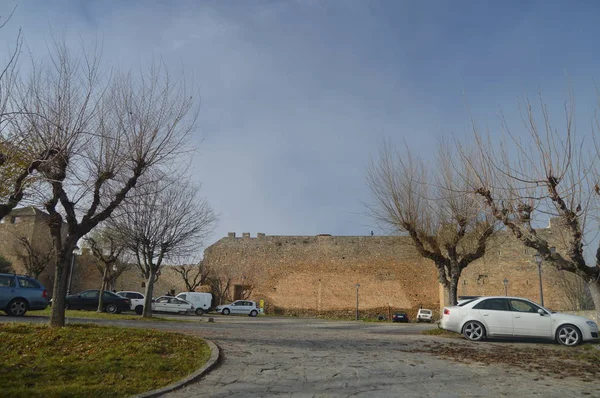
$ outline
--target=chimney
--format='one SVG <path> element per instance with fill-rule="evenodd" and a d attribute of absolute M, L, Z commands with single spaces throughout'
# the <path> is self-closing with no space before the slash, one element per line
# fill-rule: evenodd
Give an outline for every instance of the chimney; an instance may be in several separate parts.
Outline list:
<path fill-rule="evenodd" d="M 230 238 L 234 238 L 236 237 L 236 233 L 234 232 L 228 232 L 228 237 Z"/>
<path fill-rule="evenodd" d="M 257 238 L 263 238 L 265 237 L 265 233 L 257 233 Z"/>
<path fill-rule="evenodd" d="M 250 233 L 248 232 L 244 232 L 243 234 L 242 232 L 242 237 L 245 238 L 250 238 Z"/>

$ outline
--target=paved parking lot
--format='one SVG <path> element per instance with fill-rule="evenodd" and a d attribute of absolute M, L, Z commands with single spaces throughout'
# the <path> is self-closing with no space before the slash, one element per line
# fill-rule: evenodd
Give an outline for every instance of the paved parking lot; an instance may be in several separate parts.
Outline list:
<path fill-rule="evenodd" d="M 222 350 L 221 364 L 202 379 L 192 385 L 166 395 L 166 397 L 419 397 L 565 397 L 600 396 L 597 386 L 574 379 L 554 379 L 508 367 L 460 364 L 440 359 L 428 354 L 409 352 L 413 349 L 433 340 L 446 341 L 441 338 L 419 335 L 420 331 L 433 326 L 420 324 L 371 323 L 290 318 L 230 316 L 216 316 L 214 324 L 207 322 L 207 315 L 200 318 L 189 317 L 190 322 L 158 322 L 150 324 L 126 321 L 110 322 L 119 325 L 173 330 L 205 337 L 215 342 Z"/>

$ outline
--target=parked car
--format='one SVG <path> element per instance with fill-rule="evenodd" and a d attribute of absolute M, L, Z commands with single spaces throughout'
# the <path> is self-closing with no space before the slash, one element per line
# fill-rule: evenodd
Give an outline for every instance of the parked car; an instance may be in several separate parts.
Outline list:
<path fill-rule="evenodd" d="M 394 313 L 392 317 L 392 322 L 399 322 L 408 323 L 409 321 L 409 319 L 407 313 L 403 312 L 397 312 L 399 313 Z"/>
<path fill-rule="evenodd" d="M 145 300 L 145 296 L 141 293 L 133 291 L 121 291 L 116 293 L 117 294 L 130 300 L 130 310 L 135 311 L 136 314 L 140 315 L 143 313 L 143 309 Z"/>
<path fill-rule="evenodd" d="M 152 300 L 152 311 L 154 312 L 175 313 L 183 315 L 190 314 L 194 313 L 195 309 L 193 305 L 189 302 L 176 297 L 170 296 L 162 296 Z"/>
<path fill-rule="evenodd" d="M 211 293 L 197 292 L 181 292 L 176 297 L 189 302 L 194 305 L 196 315 L 201 315 L 206 312 L 210 312 L 213 297 Z"/>
<path fill-rule="evenodd" d="M 47 291 L 43 285 L 37 279 L 23 275 L 1 273 L 0 276 L 0 310 L 5 311 L 8 315 L 15 316 L 23 316 L 28 310 L 42 310 L 48 307 L 48 296 Z"/>
<path fill-rule="evenodd" d="M 243 300 L 237 300 L 230 304 L 217 306 L 215 310 L 220 313 L 224 315 L 237 314 L 245 314 L 254 317 L 258 316 L 259 310 L 255 302 L 251 301 Z"/>
<path fill-rule="evenodd" d="M 99 290 L 95 289 L 90 290 L 86 290 L 76 294 L 66 296 L 65 301 L 65 309 L 84 310 L 97 310 L 99 303 Z M 130 309 L 130 300 L 112 292 L 108 291 L 104 291 L 102 296 L 103 300 L 103 310 L 108 313 L 117 314 Z"/>
<path fill-rule="evenodd" d="M 453 306 L 444 308 L 440 328 L 463 334 L 468 340 L 477 341 L 490 337 L 512 337 L 541 338 L 555 340 L 566 346 L 574 346 L 584 341 L 598 339 L 598 325 L 593 321 L 584 317 L 553 312 L 525 298 L 500 296 L 498 297 L 484 297 L 476 299 L 460 306 Z"/>
<path fill-rule="evenodd" d="M 416 317 L 416 321 L 419 322 L 432 322 L 433 313 L 432 310 L 428 309 L 419 309 Z"/>

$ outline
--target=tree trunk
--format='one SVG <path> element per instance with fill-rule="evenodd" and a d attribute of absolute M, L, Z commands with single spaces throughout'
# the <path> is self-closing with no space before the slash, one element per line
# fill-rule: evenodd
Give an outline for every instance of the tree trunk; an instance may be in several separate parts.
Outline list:
<path fill-rule="evenodd" d="M 600 323 L 600 281 L 589 281 L 588 284 L 592 298 L 592 299 L 594 303 L 596 314 L 596 321 Z"/>
<path fill-rule="evenodd" d="M 144 318 L 152 318 L 152 312 L 151 308 L 154 283 L 156 279 L 156 272 L 151 271 L 146 283 L 145 296 L 143 315 Z"/>
<path fill-rule="evenodd" d="M 459 276 L 452 275 L 448 288 L 448 302 L 450 306 L 453 306 L 457 304 L 457 291 Z"/>
<path fill-rule="evenodd" d="M 70 260 L 70 256 L 64 255 L 64 251 L 57 259 L 55 265 L 55 277 L 53 287 L 51 314 L 49 323 L 50 327 L 63 327 L 65 324 L 65 299 L 67 287 L 67 279 Z M 72 250 L 65 252 L 72 253 Z"/>
<path fill-rule="evenodd" d="M 106 288 L 107 282 L 108 266 L 106 265 L 103 273 L 102 282 L 101 288 L 99 292 L 99 298 L 97 312 L 102 312 L 104 311 L 103 306 L 103 295 L 104 291 Z"/>

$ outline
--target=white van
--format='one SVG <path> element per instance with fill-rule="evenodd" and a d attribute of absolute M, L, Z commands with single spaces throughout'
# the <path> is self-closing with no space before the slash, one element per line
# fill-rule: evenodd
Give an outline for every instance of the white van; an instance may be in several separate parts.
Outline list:
<path fill-rule="evenodd" d="M 194 292 L 181 292 L 176 297 L 187 301 L 193 304 L 195 311 L 195 315 L 201 315 L 204 313 L 209 311 L 211 307 L 212 297 L 212 293 Z"/>

